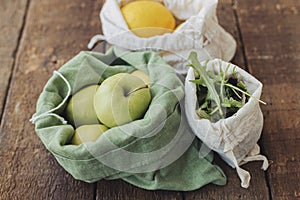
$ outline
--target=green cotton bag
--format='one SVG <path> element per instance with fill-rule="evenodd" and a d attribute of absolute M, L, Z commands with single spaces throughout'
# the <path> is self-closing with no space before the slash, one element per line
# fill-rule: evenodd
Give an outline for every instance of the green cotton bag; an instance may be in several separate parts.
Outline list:
<path fill-rule="evenodd" d="M 159 189 L 185 191 L 197 189 L 209 183 L 224 185 L 226 181 L 226 177 L 220 168 L 212 164 L 213 153 L 209 150 L 195 137 L 187 123 L 185 115 L 181 107 L 184 96 L 184 87 L 173 68 L 168 65 L 155 53 L 150 51 L 142 52 L 126 52 L 112 47 L 106 54 L 94 52 L 81 52 L 60 68 L 47 82 L 37 102 L 36 111 L 31 120 L 35 125 L 35 131 L 45 146 L 54 156 L 60 165 L 75 178 L 87 182 L 93 182 L 103 179 L 121 179 L 134 185 L 145 189 L 154 190 Z M 71 145 L 70 141 L 74 133 L 74 127 L 64 120 L 65 109 L 70 96 L 86 86 L 100 83 L 108 77 L 121 72 L 130 73 L 137 69 L 148 73 L 150 77 L 150 91 L 152 100 L 143 118 L 123 125 L 111 128 L 103 133 L 95 142 L 86 142 L 80 145 Z"/>

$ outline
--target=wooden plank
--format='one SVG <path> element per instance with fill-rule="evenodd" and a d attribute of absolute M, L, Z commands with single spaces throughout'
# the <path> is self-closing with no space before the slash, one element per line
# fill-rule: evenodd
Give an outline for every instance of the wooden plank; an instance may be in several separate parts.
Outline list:
<path fill-rule="evenodd" d="M 0 72 L 1 76 L 0 83 L 1 87 L 0 88 L 0 117 L 2 113 L 10 79 L 12 73 L 12 69 L 15 61 L 15 53 L 18 47 L 20 34 L 21 35 L 24 22 L 24 19 L 27 7 L 27 0 L 17 1 L 12 1 L 0 0 L 0 36 L 1 34 L 0 41 Z"/>
<path fill-rule="evenodd" d="M 234 11 L 235 7 L 232 3 L 231 0 L 219 0 L 217 10 L 217 15 L 219 24 L 229 33 L 233 36 L 237 43 L 237 49 L 235 54 L 233 58 L 230 62 L 234 63 L 235 64 L 244 69 L 245 69 L 245 66 L 243 54 L 243 45 L 241 42 L 240 34 L 237 25 Z"/>
<path fill-rule="evenodd" d="M 0 142 L 0 199 L 94 199 L 95 184 L 88 184 L 74 179 L 58 165 L 54 158 L 44 147 L 34 131 L 34 126 L 27 121 L 35 111 L 35 104 L 39 95 L 47 80 L 52 74 L 53 70 L 58 68 L 69 59 L 80 51 L 85 49 L 90 37 L 94 34 L 100 31 L 100 24 L 98 15 L 101 5 L 101 1 L 61 0 L 31 0 L 29 5 L 23 37 L 21 38 L 19 50 L 17 53 L 17 61 L 14 67 L 10 90 L 4 112 L 1 129 Z"/>
<path fill-rule="evenodd" d="M 300 140 L 300 103 L 299 99 L 300 95 L 300 63 L 299 59 L 300 51 L 300 28 L 299 24 L 300 16 L 300 2 L 296 0 L 277 0 L 263 1 L 256 0 L 252 1 L 239 1 L 237 11 L 243 35 L 249 70 L 259 79 L 264 83 L 264 90 L 262 98 L 270 104 L 262 107 L 265 118 L 265 123 L 262 140 L 265 152 L 269 158 L 273 162 L 268 171 L 268 177 L 272 199 L 296 199 L 300 197 L 300 156 L 299 152 Z"/>
<path fill-rule="evenodd" d="M 97 191 L 97 200 L 136 200 L 154 200 L 152 199 L 158 200 L 162 200 L 166 199 L 171 200 L 180 200 L 184 198 L 182 198 L 182 194 L 181 192 L 171 191 L 150 191 L 138 188 L 132 185 L 121 180 L 113 180 L 107 181 L 103 180 L 98 182 Z"/>
<path fill-rule="evenodd" d="M 251 199 L 269 199 L 269 197 L 267 185 L 264 172 L 260 169 L 262 164 L 258 162 L 254 162 L 244 165 L 243 168 L 250 172 L 251 176 L 251 182 L 249 188 L 245 189 L 240 186 L 240 180 L 237 175 L 236 171 L 230 167 L 216 155 L 215 158 L 217 163 L 224 171 L 227 177 L 227 182 L 226 186 L 207 185 L 199 190 L 185 193 L 184 198 L 185 200 L 212 199 L 230 199 L 228 200 L 242 199 L 246 200 Z M 239 31 L 238 26 L 236 22 L 235 9 L 235 5 L 229 0 L 220 0 L 218 7 L 218 15 L 219 23 L 223 26 L 225 30 L 231 33 L 237 42 L 237 50 L 236 54 L 231 62 L 245 69 L 246 65 L 244 61 L 243 48 L 243 44 L 241 40 Z"/>
<path fill-rule="evenodd" d="M 245 189 L 241 188 L 240 184 L 240 180 L 237 175 L 235 171 L 227 165 L 216 156 L 215 161 L 223 170 L 227 177 L 227 184 L 224 186 L 218 186 L 210 184 L 196 191 L 185 193 L 184 200 L 198 200 L 202 199 L 204 200 L 208 199 L 241 200 L 263 200 L 261 199 L 267 200 L 269 199 L 268 192 L 266 188 L 266 182 L 264 176 L 264 174 L 260 168 L 261 167 L 260 163 L 254 162 L 244 165 L 243 168 L 251 173 L 251 182 L 249 188 Z"/>

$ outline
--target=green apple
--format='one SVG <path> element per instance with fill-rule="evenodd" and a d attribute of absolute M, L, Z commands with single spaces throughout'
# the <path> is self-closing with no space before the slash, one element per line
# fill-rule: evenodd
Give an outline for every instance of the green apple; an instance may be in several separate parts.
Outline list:
<path fill-rule="evenodd" d="M 95 124 L 99 124 L 99 122 L 93 106 L 94 96 L 99 86 L 97 85 L 92 85 L 82 89 L 73 95 L 68 104 L 66 108 L 66 116 L 69 122 L 70 122 L 76 127 L 78 127 L 82 125 Z"/>
<path fill-rule="evenodd" d="M 151 101 L 151 97 L 150 90 L 143 80 L 133 75 L 126 73 L 119 73 L 108 78 L 104 80 L 98 89 L 95 95 L 94 100 L 94 107 L 99 120 L 102 123 L 108 127 L 113 127 L 125 124 L 140 118 L 142 118 L 145 113 L 146 112 Z"/>
<path fill-rule="evenodd" d="M 91 125 L 85 125 L 81 126 L 76 129 L 73 137 L 71 141 L 72 144 L 77 145 L 81 144 L 85 142 L 92 142 L 96 141 L 99 136 L 103 134 L 103 132 L 109 129 L 106 126 L 98 124 L 95 124 Z"/>
<path fill-rule="evenodd" d="M 143 80 L 146 84 L 146 85 L 150 86 L 150 78 L 148 74 L 141 70 L 136 70 L 131 73 L 131 74 L 138 77 Z"/>

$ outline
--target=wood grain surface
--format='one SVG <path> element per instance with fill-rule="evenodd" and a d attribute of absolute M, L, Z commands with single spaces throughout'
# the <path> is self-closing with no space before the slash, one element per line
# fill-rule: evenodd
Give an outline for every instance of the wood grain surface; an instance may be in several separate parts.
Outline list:
<path fill-rule="evenodd" d="M 20 1 L 5 1 L 1 0 L 0 13 L 0 61 L 1 59 L 0 66 L 0 72 L 1 76 L 0 81 L 0 115 L 1 117 L 4 105 L 5 104 L 12 70 L 16 60 L 16 54 L 18 51 L 20 38 L 22 35 L 27 11 L 28 1 L 26 0 Z"/>
<path fill-rule="evenodd" d="M 245 46 L 245 51 L 248 67 L 250 72 L 263 82 L 264 86 L 262 99 L 268 102 L 268 106 L 262 106 L 265 119 L 262 141 L 263 150 L 272 162 L 267 174 L 272 199 L 296 199 L 300 198 L 300 134 L 300 77 L 300 61 L 299 57 L 300 53 L 300 28 L 299 23 L 300 17 L 300 2 L 296 0 L 280 1 L 275 0 L 265 1 L 253 0 L 255 1 L 238 1 L 237 12 Z"/>
<path fill-rule="evenodd" d="M 2 120 L 0 147 L 0 199 L 93 199 L 94 195 L 95 185 L 81 182 L 74 179 L 60 167 L 52 155 L 44 147 L 34 131 L 34 126 L 28 121 L 35 110 L 35 103 L 45 84 L 48 79 L 52 74 L 53 70 L 58 68 L 69 59 L 80 51 L 85 49 L 90 37 L 94 34 L 100 31 L 98 13 L 101 7 L 101 1 L 59 0 L 43 1 L 37 0 L 31 0 L 28 7 L 25 24 L 22 36 L 20 40 L 12 77 Z M 5 1 L 1 0 L 1 7 Z M 16 6 L 20 1 L 15 1 Z"/>
<path fill-rule="evenodd" d="M 300 78 L 300 40 L 300 0 L 219 0 L 218 13 L 219 22 L 236 40 L 238 45 L 236 54 L 232 62 L 248 71 L 260 80 L 264 85 L 262 99 L 269 104 L 262 107 L 265 122 L 260 144 L 263 152 L 272 162 L 267 172 L 260 170 L 262 162 L 252 162 L 243 167 L 252 174 L 250 187 L 246 189 L 240 188 L 240 181 L 235 171 L 216 156 L 215 163 L 221 166 L 228 178 L 226 186 L 207 185 L 200 189 L 190 192 L 162 191 L 149 191 L 141 189 L 119 180 L 109 181 L 103 180 L 90 184 L 76 180 L 63 169 L 46 149 L 34 132 L 34 126 L 28 121 L 35 111 L 35 103 L 45 84 L 53 72 L 75 55 L 82 50 L 87 50 L 86 46 L 90 38 L 94 35 L 101 32 L 101 24 L 99 18 L 99 12 L 103 3 L 101 0 L 82 1 L 78 0 L 19 0 L 0 0 L 0 110 L 1 116 L 0 139 L 0 200 L 21 199 L 88 199 L 127 200 L 131 199 L 144 200 L 161 199 L 181 200 L 215 199 L 242 200 L 256 199 L 287 200 L 300 198 L 300 156 L 299 152 L 300 140 Z M 104 49 L 98 46 L 98 51 Z"/>

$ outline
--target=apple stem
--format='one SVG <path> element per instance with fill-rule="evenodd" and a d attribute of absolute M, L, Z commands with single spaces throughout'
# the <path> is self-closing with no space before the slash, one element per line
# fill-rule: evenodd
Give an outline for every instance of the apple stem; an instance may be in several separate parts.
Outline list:
<path fill-rule="evenodd" d="M 145 85 L 145 86 L 137 88 L 127 93 L 125 93 L 125 95 L 126 97 L 135 92 L 141 89 L 149 88 L 148 87 L 148 85 Z"/>

